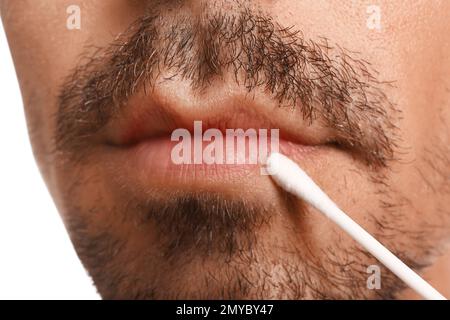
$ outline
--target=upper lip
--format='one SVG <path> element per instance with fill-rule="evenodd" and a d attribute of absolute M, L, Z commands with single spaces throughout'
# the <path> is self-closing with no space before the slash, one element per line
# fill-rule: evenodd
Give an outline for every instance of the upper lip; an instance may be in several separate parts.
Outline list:
<path fill-rule="evenodd" d="M 226 129 L 279 129 L 280 139 L 303 145 L 314 146 L 333 142 L 335 134 L 330 128 L 317 125 L 318 121 L 309 123 L 303 119 L 300 112 L 290 109 L 279 107 L 272 101 L 267 100 L 259 101 L 260 99 L 241 94 L 228 95 L 225 99 L 209 99 L 188 101 L 175 96 L 170 97 L 154 94 L 140 94 L 132 97 L 129 101 L 110 122 L 106 128 L 106 139 L 108 144 L 120 147 L 132 145 L 152 138 L 169 137 L 176 128 L 184 128 L 192 131 L 194 121 L 202 121 L 202 129 L 215 128 L 225 132 Z"/>

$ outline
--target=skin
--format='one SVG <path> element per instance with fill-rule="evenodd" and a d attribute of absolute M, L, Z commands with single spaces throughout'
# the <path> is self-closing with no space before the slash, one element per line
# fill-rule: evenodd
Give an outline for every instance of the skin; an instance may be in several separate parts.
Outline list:
<path fill-rule="evenodd" d="M 410 298 L 418 296 L 398 284 L 391 273 L 382 267 L 382 290 L 368 290 L 365 283 L 367 266 L 377 264 L 376 260 L 357 251 L 354 242 L 314 210 L 295 200 L 291 206 L 286 206 L 285 197 L 268 178 L 240 169 L 238 178 L 234 174 L 219 180 L 214 174 L 198 181 L 189 176 L 174 177 L 164 172 L 150 183 L 134 180 L 116 181 L 109 164 L 118 168 L 118 175 L 127 176 L 128 172 L 93 137 L 87 160 L 82 165 L 69 161 L 65 167 L 66 156 L 55 152 L 54 138 L 57 127 L 56 117 L 61 87 L 78 63 L 87 46 L 105 47 L 139 18 L 154 1 L 80 1 L 82 25 L 80 30 L 67 30 L 66 25 L 68 0 L 15 1 L 1 0 L 0 10 L 19 79 L 33 149 L 42 174 L 64 220 L 80 257 L 93 278 L 100 293 L 106 298 L 214 297 L 225 298 L 265 297 L 270 298 Z M 329 150 L 323 161 L 298 160 L 305 169 L 342 209 L 420 273 L 445 295 L 450 296 L 450 252 L 446 247 L 450 228 L 450 125 L 450 3 L 443 1 L 377 1 L 381 11 L 381 30 L 371 30 L 366 26 L 368 1 L 357 2 L 299 1 L 262 1 L 245 2 L 252 9 L 268 12 L 275 22 L 300 29 L 307 40 L 323 36 L 351 51 L 356 51 L 378 71 L 379 78 L 395 84 L 383 89 L 400 113 L 391 119 L 398 128 L 394 155 L 385 168 L 373 169 L 342 150 Z M 158 220 L 139 228 L 125 220 L 117 208 L 136 197 L 155 196 L 167 198 L 169 189 L 183 192 L 198 191 L 265 203 L 278 213 L 268 226 L 257 233 L 259 244 L 244 249 L 259 257 L 259 262 L 252 261 L 246 274 L 236 266 L 245 259 L 234 255 L 226 268 L 224 255 L 214 251 L 208 256 L 202 256 L 192 248 L 185 252 L 178 252 L 172 265 L 158 258 Z M 158 98 L 170 102 L 187 123 L 202 116 L 205 102 L 240 90 L 228 83 L 216 82 L 200 96 L 184 79 L 176 78 L 172 81 L 160 82 L 157 87 Z M 93 239 L 105 232 L 126 246 L 115 256 L 107 256 L 108 262 L 93 261 L 85 245 L 81 243 L 79 230 L 70 224 L 74 221 L 83 223 L 86 238 Z M 196 18 L 205 10 L 199 1 L 181 1 L 180 12 Z M 345 278 L 337 286 L 312 269 L 312 265 L 320 265 L 327 274 Z M 244 290 L 231 284 L 239 275 L 254 279 Z M 288 286 L 287 275 L 291 275 L 295 284 L 309 279 L 306 290 L 294 290 Z M 334 253 L 340 269 L 321 256 L 323 251 Z M 374 176 L 383 176 L 386 188 L 370 180 Z M 271 285 L 261 280 L 260 270 L 268 271 Z M 225 1 L 223 5 L 238 11 L 235 1 Z M 358 280 L 356 284 L 349 285 L 351 277 Z M 126 278 L 121 282 L 116 279 L 117 274 Z M 381 201 L 389 202 L 389 206 L 380 206 Z M 163 16 L 170 23 L 171 15 Z M 207 277 L 216 273 L 216 280 Z M 163 273 L 159 282 L 154 280 Z"/>

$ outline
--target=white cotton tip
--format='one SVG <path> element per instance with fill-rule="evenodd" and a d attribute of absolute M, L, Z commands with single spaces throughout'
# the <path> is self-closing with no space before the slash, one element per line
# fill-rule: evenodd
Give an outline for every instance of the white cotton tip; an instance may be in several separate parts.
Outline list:
<path fill-rule="evenodd" d="M 335 204 L 305 172 L 294 162 L 282 154 L 274 153 L 268 157 L 266 164 L 266 170 L 275 182 L 286 191 L 297 196 L 314 207 L 336 224 L 376 258 L 409 286 L 426 299 L 437 300 L 442 300 L 446 298 L 442 295 L 399 259 L 353 220 Z"/>
<path fill-rule="evenodd" d="M 326 202 L 332 201 L 328 197 L 305 172 L 293 161 L 280 153 L 272 153 L 267 160 L 266 165 L 266 170 L 280 187 L 286 191 L 295 195 L 301 198 L 315 207 L 318 206 L 322 206 Z"/>

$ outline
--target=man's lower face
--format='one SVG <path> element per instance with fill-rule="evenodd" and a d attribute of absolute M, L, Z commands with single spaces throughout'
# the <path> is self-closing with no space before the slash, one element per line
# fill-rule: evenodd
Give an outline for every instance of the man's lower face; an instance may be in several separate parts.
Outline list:
<path fill-rule="evenodd" d="M 442 234 L 427 219 L 430 203 L 412 198 L 404 186 L 408 178 L 412 185 L 423 184 L 421 174 L 411 173 L 415 166 L 400 162 L 399 144 L 404 143 L 400 123 L 401 113 L 386 96 L 387 86 L 371 76 L 369 67 L 354 57 L 350 66 L 339 60 L 344 51 L 325 50 L 322 44 L 308 44 L 294 31 L 288 32 L 273 24 L 270 18 L 250 11 L 237 12 L 230 15 L 217 12 L 201 20 L 201 27 L 176 15 L 170 25 L 151 11 L 135 27 L 114 46 L 78 68 L 65 85 L 61 95 L 56 136 L 59 185 L 64 202 L 62 210 L 76 248 L 104 298 L 392 298 L 403 288 L 398 279 L 316 211 L 275 186 L 269 176 L 261 175 L 259 165 L 174 163 L 171 151 L 174 146 L 169 133 L 180 127 L 192 131 L 194 121 L 203 121 L 207 126 L 224 132 L 230 128 L 280 128 L 279 150 L 301 165 L 341 207 L 412 267 L 425 267 Z M 380 268 L 382 287 L 374 288 L 367 284 L 374 265 Z M 437 168 L 423 166 L 422 171 L 436 173 Z"/>
<path fill-rule="evenodd" d="M 340 207 L 408 265 L 418 271 L 430 264 L 445 240 L 450 221 L 448 208 L 450 154 L 444 108 L 420 116 L 417 100 L 408 98 L 408 84 L 400 82 L 398 88 L 390 85 L 382 73 L 377 73 L 364 56 L 320 38 L 305 38 L 296 26 L 287 29 L 263 10 L 256 10 L 245 1 L 226 1 L 230 10 L 205 5 L 200 15 L 191 15 L 184 5 L 190 1 L 159 2 L 143 13 L 132 27 L 112 43 L 86 56 L 61 85 L 56 111 L 52 113 L 53 143 L 48 154 L 38 155 L 52 191 L 78 253 L 103 298 L 267 298 L 306 299 L 317 298 L 396 298 L 405 286 L 398 279 L 338 228 L 310 206 L 277 187 L 268 175 L 261 175 L 260 165 L 224 164 L 175 164 L 171 155 L 174 145 L 170 134 L 177 128 L 192 130 L 195 121 L 202 121 L 206 129 L 275 129 L 280 131 L 280 151 L 298 163 Z M 370 278 L 378 267 L 381 286 L 371 287 Z M 33 133 L 33 115 L 40 112 L 28 110 Z"/>
<path fill-rule="evenodd" d="M 117 163 L 114 155 L 102 150 L 83 165 L 62 174 L 61 190 L 67 197 L 64 209 L 64 216 L 77 252 L 87 268 L 103 298 L 152 299 L 180 298 L 211 299 L 273 298 L 300 299 L 394 298 L 404 286 L 400 281 L 338 228 L 318 212 L 275 187 L 268 176 L 248 175 L 239 182 L 207 175 L 197 174 L 195 179 L 182 175 L 165 179 L 156 172 L 148 173 L 143 184 L 126 169 L 127 163 Z M 346 158 L 332 152 L 336 164 L 330 163 L 326 166 L 309 164 L 307 169 L 342 207 L 356 220 L 411 267 L 419 269 L 427 265 L 434 246 L 442 236 L 433 221 L 428 224 L 406 196 L 391 186 L 396 182 L 386 179 L 383 184 L 373 181 Z M 374 266 L 380 268 L 381 288 L 367 285 Z M 166 185 L 171 180 L 176 186 Z"/>

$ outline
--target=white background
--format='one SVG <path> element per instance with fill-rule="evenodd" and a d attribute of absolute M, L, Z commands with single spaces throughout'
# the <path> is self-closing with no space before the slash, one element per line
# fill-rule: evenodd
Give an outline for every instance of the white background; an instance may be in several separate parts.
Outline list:
<path fill-rule="evenodd" d="M 0 23 L 0 299 L 97 299 L 98 295 L 89 278 L 78 259 L 50 196 L 46 188 L 35 163 L 28 138 L 20 93 L 13 65 L 1 22 Z"/>

